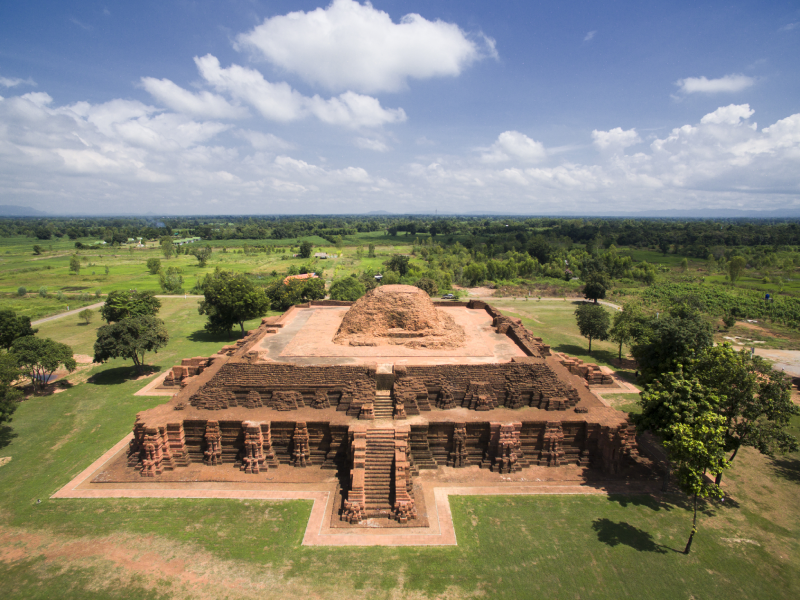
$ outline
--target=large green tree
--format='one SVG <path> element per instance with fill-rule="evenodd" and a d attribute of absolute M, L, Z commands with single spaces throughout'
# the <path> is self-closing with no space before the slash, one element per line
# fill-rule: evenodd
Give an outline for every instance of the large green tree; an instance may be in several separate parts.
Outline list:
<path fill-rule="evenodd" d="M 733 453 L 727 461 L 733 461 L 741 446 L 749 446 L 768 456 L 798 450 L 798 440 L 786 431 L 792 416 L 800 415 L 800 408 L 791 401 L 791 383 L 783 373 L 775 371 L 767 361 L 744 350 L 737 352 L 728 343 L 705 349 L 698 359 L 687 364 L 687 369 L 702 385 L 716 393 L 722 399 L 718 411 L 725 418 L 725 450 Z M 717 484 L 722 479 L 719 474 Z"/>
<path fill-rule="evenodd" d="M 644 321 L 641 328 L 637 333 L 636 343 L 632 346 L 631 351 L 639 366 L 641 373 L 640 381 L 648 383 L 663 373 L 675 371 L 713 344 L 711 326 L 699 312 L 686 306 L 677 306 L 667 315 L 662 314 Z"/>
<path fill-rule="evenodd" d="M 99 328 L 94 346 L 94 362 L 105 362 L 112 358 L 121 358 L 132 359 L 139 373 L 143 373 L 144 355 L 148 352 L 156 352 L 168 343 L 169 337 L 165 324 L 162 320 L 150 315 L 139 315 L 124 319 Z"/>
<path fill-rule="evenodd" d="M 331 300 L 350 301 L 356 301 L 366 293 L 365 287 L 355 274 L 338 279 L 332 283 L 329 293 Z"/>
<path fill-rule="evenodd" d="M 718 485 L 708 479 L 707 475 L 717 476 L 729 465 L 724 455 L 725 435 L 725 420 L 723 416 L 710 412 L 699 413 L 692 423 L 679 423 L 671 427 L 669 439 L 663 443 L 671 462 L 678 465 L 676 476 L 679 487 L 693 499 L 693 514 L 692 529 L 683 553 L 689 554 L 694 537 L 697 531 L 697 506 L 698 498 L 720 498 L 724 495 Z"/>
<path fill-rule="evenodd" d="M 582 336 L 588 338 L 589 342 L 589 346 L 588 350 L 591 354 L 592 339 L 607 340 L 610 322 L 609 314 L 602 305 L 582 303 L 575 311 L 576 318 L 578 327 Z"/>
<path fill-rule="evenodd" d="M 410 269 L 410 259 L 407 255 L 395 254 L 384 264 L 388 267 L 387 268 L 398 273 L 402 277 L 408 273 Z"/>
<path fill-rule="evenodd" d="M 244 334 L 244 321 L 264 316 L 270 308 L 270 300 L 262 289 L 256 286 L 250 278 L 243 274 L 219 270 L 205 278 L 203 284 L 204 299 L 199 304 L 199 314 L 209 316 L 205 327 L 208 331 L 216 333 L 230 333 L 234 326 L 238 324 Z"/>
<path fill-rule="evenodd" d="M 22 396 L 21 392 L 12 386 L 12 383 L 20 378 L 23 374 L 17 363 L 17 359 L 15 355 L 8 353 L 0 353 L 0 424 L 11 420 L 12 416 L 15 411 Z"/>
<path fill-rule="evenodd" d="M 623 310 L 614 314 L 612 327 L 609 332 L 609 338 L 613 341 L 617 343 L 619 347 L 618 354 L 620 360 L 622 357 L 622 352 L 623 344 L 627 344 L 636 337 L 637 332 L 641 326 L 642 312 L 639 304 L 631 302 L 623 307 Z"/>
<path fill-rule="evenodd" d="M 4 348 L 8 351 L 15 339 L 26 336 L 33 336 L 38 330 L 31 328 L 30 318 L 25 316 L 17 316 L 14 310 L 4 309 L 0 311 L 0 347 Z"/>
<path fill-rule="evenodd" d="M 309 278 L 307 279 L 292 279 L 285 283 L 279 279 L 270 284 L 266 289 L 266 293 L 271 303 L 272 309 L 284 311 L 293 305 L 315 300 L 321 299 L 325 297 L 325 290 L 324 281 L 319 278 Z"/>
<path fill-rule="evenodd" d="M 130 290 L 126 291 L 113 291 L 108 294 L 105 304 L 100 308 L 100 312 L 103 319 L 109 323 L 118 321 L 135 316 L 145 316 L 143 315 L 155 316 L 161 308 L 161 303 L 159 299 L 155 297 L 154 292 L 139 292 L 135 290 Z"/>
<path fill-rule="evenodd" d="M 30 376 L 35 389 L 44 389 L 53 373 L 62 366 L 69 372 L 75 371 L 77 364 L 73 357 L 73 350 L 67 345 L 50 339 L 33 336 L 24 336 L 15 340 L 11 347 L 11 352 L 15 358 L 20 369 Z"/>
<path fill-rule="evenodd" d="M 190 253 L 195 256 L 198 262 L 198 267 L 203 267 L 207 266 L 208 261 L 212 253 L 212 248 L 208 245 L 197 247 L 192 249 Z"/>
<path fill-rule="evenodd" d="M 309 241 L 304 241 L 300 244 L 299 251 L 299 257 L 305 259 L 310 258 L 313 247 Z"/>

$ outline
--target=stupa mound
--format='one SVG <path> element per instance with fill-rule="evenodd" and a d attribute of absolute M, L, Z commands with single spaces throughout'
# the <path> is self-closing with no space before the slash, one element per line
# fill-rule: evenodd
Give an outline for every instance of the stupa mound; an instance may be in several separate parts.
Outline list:
<path fill-rule="evenodd" d="M 437 310 L 427 293 L 417 287 L 406 285 L 385 285 L 370 291 L 348 310 L 334 338 L 335 343 L 354 346 L 401 345 L 408 347 L 450 349 L 463 345 L 466 336 L 463 330 L 444 310 Z"/>

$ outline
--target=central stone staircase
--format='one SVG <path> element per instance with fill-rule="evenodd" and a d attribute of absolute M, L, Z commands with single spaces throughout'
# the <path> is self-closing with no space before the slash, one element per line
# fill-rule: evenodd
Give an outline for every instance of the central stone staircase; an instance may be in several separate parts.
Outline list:
<path fill-rule="evenodd" d="M 393 402 L 390 390 L 376 390 L 375 399 L 373 404 L 374 408 L 374 417 L 376 420 L 381 419 L 386 419 L 391 420 L 393 417 Z"/>
<path fill-rule="evenodd" d="M 390 515 L 392 508 L 392 488 L 395 451 L 394 428 L 374 428 L 366 431 L 366 451 L 364 484 L 365 506 L 365 517 L 386 517 Z"/>

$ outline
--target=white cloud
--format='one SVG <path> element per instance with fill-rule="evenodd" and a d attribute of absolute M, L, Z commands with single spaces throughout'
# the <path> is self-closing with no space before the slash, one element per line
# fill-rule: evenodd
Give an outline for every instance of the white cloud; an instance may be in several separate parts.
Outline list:
<path fill-rule="evenodd" d="M 8 88 L 15 87 L 22 84 L 36 87 L 36 83 L 30 78 L 25 79 L 15 78 L 8 78 L 0 76 L 0 85 Z"/>
<path fill-rule="evenodd" d="M 793 22 L 788 24 L 787 24 L 779 28 L 779 31 L 789 31 L 793 30 L 798 27 L 800 27 L 800 22 Z"/>
<path fill-rule="evenodd" d="M 266 134 L 257 131 L 249 130 L 238 130 L 234 133 L 239 137 L 246 139 L 256 150 L 285 150 L 292 149 L 294 146 L 290 143 L 270 133 Z"/>
<path fill-rule="evenodd" d="M 178 112 L 192 116 L 214 118 L 229 118 L 234 119 L 248 117 L 248 111 L 243 107 L 231 105 L 225 98 L 206 91 L 202 91 L 196 94 L 182 88 L 168 79 L 158 79 L 144 76 L 141 81 L 144 88 L 155 98 L 168 107 Z"/>
<path fill-rule="evenodd" d="M 390 150 L 389 146 L 382 141 L 377 139 L 373 139 L 360 137 L 353 140 L 356 146 L 362 149 L 374 151 L 379 152 L 386 152 Z"/>
<path fill-rule="evenodd" d="M 408 78 L 423 79 L 446 76 L 457 76 L 469 65 L 485 56 L 496 56 L 494 41 L 480 34 L 480 44 L 472 39 L 456 25 L 439 20 L 429 21 L 417 14 L 408 14 L 395 24 L 386 12 L 375 9 L 369 2 L 362 5 L 352 0 L 334 0 L 328 7 L 306 12 L 299 11 L 266 19 L 261 25 L 237 37 L 237 47 L 251 49 L 279 68 L 299 76 L 306 81 L 333 90 L 354 90 L 363 92 L 396 91 L 405 88 Z"/>
<path fill-rule="evenodd" d="M 205 80 L 219 91 L 224 91 L 241 100 L 250 104 L 266 118 L 281 122 L 295 121 L 311 115 L 326 123 L 351 127 L 376 127 L 386 124 L 405 121 L 407 117 L 402 108 L 394 109 L 383 109 L 377 99 L 348 91 L 335 98 L 324 99 L 319 96 L 307 97 L 294 90 L 286 82 L 272 83 L 264 79 L 261 73 L 253 69 L 236 65 L 226 68 L 222 68 L 217 58 L 209 54 L 203 57 L 195 57 L 195 61 L 201 74 Z"/>
<path fill-rule="evenodd" d="M 598 31 L 594 30 L 587 33 L 583 41 L 586 42 L 591 41 L 595 36 L 597 32 Z"/>
<path fill-rule="evenodd" d="M 623 149 L 641 142 L 641 139 L 635 129 L 625 130 L 619 127 L 607 131 L 595 130 L 592 131 L 593 142 L 595 146 L 602 150 L 609 149 Z"/>
<path fill-rule="evenodd" d="M 750 87 L 755 84 L 755 79 L 741 74 L 733 74 L 714 79 L 708 79 L 704 76 L 698 77 L 691 77 L 679 80 L 676 83 L 682 93 L 686 94 L 697 93 L 721 93 L 726 92 L 731 93 L 741 91 Z"/>
<path fill-rule="evenodd" d="M 526 162 L 538 162 L 546 158 L 547 154 L 544 146 L 540 143 L 517 131 L 507 131 L 500 134 L 496 142 L 487 151 L 482 154 L 482 160 L 489 163 L 506 161 L 514 159 Z"/>
<path fill-rule="evenodd" d="M 701 124 L 719 124 L 738 125 L 741 120 L 746 120 L 755 113 L 750 107 L 749 104 L 737 105 L 732 104 L 725 107 L 720 107 L 713 112 L 706 115 L 701 119 Z"/>

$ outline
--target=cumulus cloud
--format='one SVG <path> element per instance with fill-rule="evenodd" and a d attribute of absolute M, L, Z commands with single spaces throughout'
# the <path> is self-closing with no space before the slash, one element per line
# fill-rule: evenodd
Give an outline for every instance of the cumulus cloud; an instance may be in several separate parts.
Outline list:
<path fill-rule="evenodd" d="M 390 150 L 389 146 L 382 141 L 378 139 L 373 139 L 360 137 L 353 140 L 356 146 L 362 149 L 374 151 L 379 152 L 386 152 Z"/>
<path fill-rule="evenodd" d="M 755 113 L 750 107 L 749 104 L 735 105 L 732 104 L 725 107 L 721 107 L 710 113 L 702 117 L 701 124 L 717 124 L 738 125 L 741 120 L 746 120 Z"/>
<path fill-rule="evenodd" d="M 543 144 L 530 138 L 524 134 L 517 131 L 507 131 L 500 134 L 497 140 L 487 151 L 482 154 L 482 160 L 490 163 L 501 162 L 514 159 L 525 162 L 538 162 L 546 158 L 547 154 Z"/>
<path fill-rule="evenodd" d="M 625 130 L 619 127 L 607 131 L 593 130 L 592 135 L 594 145 L 601 150 L 610 149 L 623 149 L 641 142 L 641 139 L 635 129 Z"/>
<path fill-rule="evenodd" d="M 36 83 L 30 78 L 25 79 L 15 78 L 9 78 L 0 76 L 0 85 L 1 85 L 7 88 L 15 87 L 19 85 L 23 85 L 36 86 Z"/>
<path fill-rule="evenodd" d="M 259 71 L 238 65 L 222 68 L 217 58 L 210 54 L 203 57 L 194 57 L 201 76 L 218 91 L 229 93 L 234 97 L 251 105 L 265 118 L 281 122 L 295 121 L 311 115 L 326 123 L 351 127 L 376 127 L 386 124 L 405 121 L 407 117 L 403 109 L 384 109 L 376 98 L 349 91 L 331 99 L 324 99 L 317 95 L 309 98 L 298 92 L 285 82 L 275 83 L 267 81 Z"/>
<path fill-rule="evenodd" d="M 741 91 L 754 85 L 755 81 L 753 78 L 740 74 L 733 74 L 714 79 L 708 79 L 704 76 L 698 77 L 691 77 L 679 80 L 676 83 L 680 92 L 684 94 L 701 93 L 732 93 Z"/>
<path fill-rule="evenodd" d="M 168 79 L 158 79 L 150 77 L 142 77 L 141 82 L 143 87 L 155 98 L 171 109 L 184 114 L 201 117 L 231 119 L 243 118 L 248 116 L 248 111 L 243 107 L 232 105 L 224 97 L 205 91 L 193 93 L 179 86 Z"/>
<path fill-rule="evenodd" d="M 404 89 L 409 78 L 422 79 L 446 76 L 457 76 L 472 63 L 486 56 L 496 56 L 495 42 L 480 33 L 475 41 L 455 24 L 439 20 L 430 21 L 417 14 L 407 14 L 396 24 L 386 12 L 375 9 L 369 2 L 362 5 L 353 0 L 334 0 L 328 7 L 306 12 L 299 11 L 266 19 L 262 24 L 236 38 L 238 49 L 249 49 L 281 69 L 297 75 L 307 82 L 323 86 L 332 90 L 352 90 L 369 93 Z"/>

